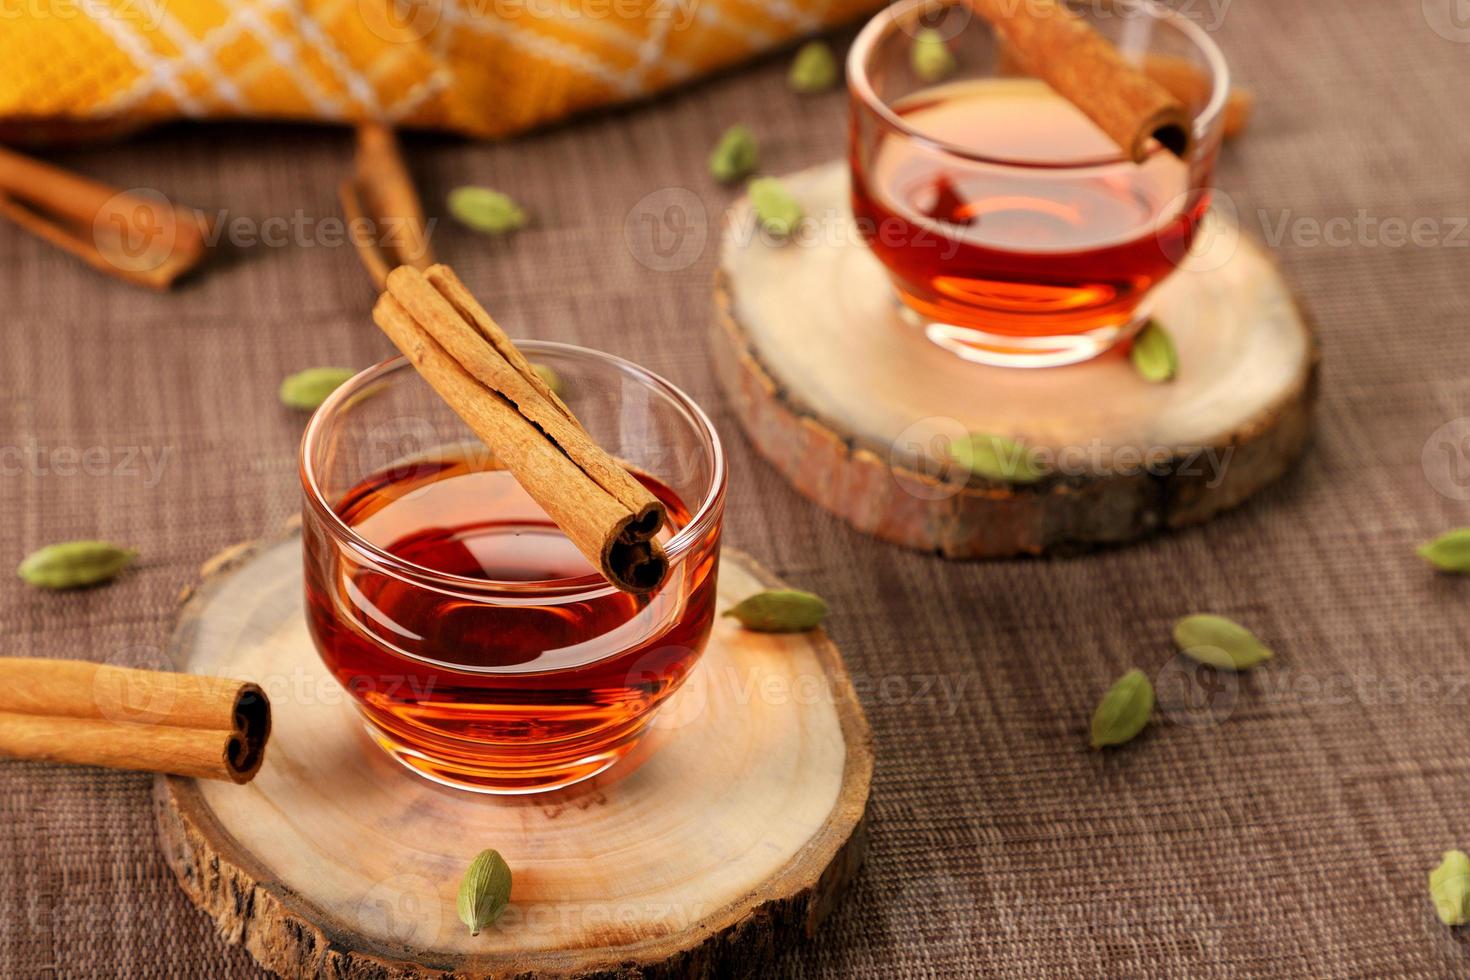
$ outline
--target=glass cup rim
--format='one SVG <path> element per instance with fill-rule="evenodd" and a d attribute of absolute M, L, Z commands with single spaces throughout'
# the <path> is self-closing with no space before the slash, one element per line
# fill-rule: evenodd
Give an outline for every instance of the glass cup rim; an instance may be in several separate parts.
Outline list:
<path fill-rule="evenodd" d="M 364 538 L 340 517 L 322 492 L 311 456 L 330 420 L 356 395 L 385 378 L 405 369 L 417 375 L 407 357 L 399 354 L 363 370 L 335 389 L 313 414 L 302 437 L 299 449 L 299 474 L 307 503 L 337 540 L 352 549 L 359 558 L 407 582 L 439 591 L 456 593 L 477 601 L 498 596 L 560 602 L 586 601 L 618 591 L 597 572 L 580 578 L 537 581 L 503 581 L 468 577 L 442 572 L 399 558 Z M 718 522 L 727 480 L 726 462 L 720 438 L 706 412 L 683 390 L 655 373 L 625 358 L 582 346 L 555 341 L 515 340 L 515 346 L 528 356 L 537 353 L 563 354 L 613 367 L 647 387 L 663 393 L 687 415 L 704 442 L 712 463 L 711 484 L 689 521 L 664 545 L 671 568 L 687 556 Z"/>
<path fill-rule="evenodd" d="M 885 123 L 909 138 L 942 152 L 971 162 L 1032 170 L 1065 171 L 1088 170 L 1111 165 L 1132 164 L 1131 160 L 1120 150 L 1117 154 L 1074 161 L 1055 162 L 989 156 L 923 133 L 911 126 L 878 96 L 867 73 L 866 63 L 874 47 L 892 29 L 898 29 L 899 18 L 916 9 L 937 6 L 961 6 L 964 0 L 898 0 L 875 15 L 860 31 L 847 55 L 846 72 L 850 95 Z M 1186 16 L 1153 0 L 1114 0 L 1119 7 L 1145 11 L 1153 18 L 1172 24 L 1200 50 L 1209 66 L 1212 91 L 1204 107 L 1191 118 L 1192 137 L 1197 142 L 1203 140 L 1223 112 L 1229 91 L 1229 71 L 1223 53 L 1205 31 Z M 1169 152 L 1160 146 L 1152 152 Z"/>

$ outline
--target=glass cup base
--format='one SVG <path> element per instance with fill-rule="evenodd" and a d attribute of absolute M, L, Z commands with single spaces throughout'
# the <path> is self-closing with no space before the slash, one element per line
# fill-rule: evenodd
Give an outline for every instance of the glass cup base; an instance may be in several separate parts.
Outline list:
<path fill-rule="evenodd" d="M 399 743 L 371 721 L 363 717 L 363 725 L 369 737 L 393 759 L 418 776 L 453 789 L 491 795 L 513 796 L 544 793 L 565 789 L 601 774 L 625 758 L 637 746 L 643 731 L 635 731 L 613 746 L 604 746 L 595 754 L 560 762 L 553 768 L 542 765 L 529 769 L 483 761 L 472 765 L 433 758 L 418 750 Z"/>
<path fill-rule="evenodd" d="M 894 297 L 901 319 L 919 329 L 930 342 L 967 361 L 990 366 L 1032 368 L 1065 366 L 1093 359 L 1134 336 L 1148 320 L 1148 313 L 1140 311 L 1126 324 L 1103 327 L 1084 332 L 1057 336 L 1022 337 L 993 334 L 979 329 L 935 321 L 911 309 Z"/>

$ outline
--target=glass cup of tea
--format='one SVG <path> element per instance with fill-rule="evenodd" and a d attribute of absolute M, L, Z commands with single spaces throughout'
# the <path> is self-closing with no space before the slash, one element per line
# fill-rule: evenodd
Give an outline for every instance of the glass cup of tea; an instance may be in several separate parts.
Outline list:
<path fill-rule="evenodd" d="M 518 345 L 531 361 L 556 373 L 566 402 L 601 446 L 620 460 L 665 504 L 669 519 L 660 534 L 671 568 L 666 582 L 650 595 L 633 595 L 613 588 L 403 357 L 364 371 L 335 391 L 314 415 L 303 438 L 300 462 L 307 618 L 315 644 L 328 669 L 353 698 L 371 737 L 401 764 L 440 783 L 485 792 L 511 794 L 557 789 L 598 774 L 627 754 L 700 657 L 712 627 L 726 479 L 723 449 L 709 419 L 689 397 L 660 377 L 612 355 L 563 344 L 527 341 Z"/>
<path fill-rule="evenodd" d="M 1155 142 L 1144 162 L 1134 163 L 1086 116 L 1042 81 L 1029 76 L 989 23 L 958 0 L 900 0 L 865 25 L 848 58 L 852 205 L 859 232 L 890 275 L 905 319 L 923 329 L 929 339 L 969 361 L 1014 366 L 1050 366 L 1086 360 L 1131 337 L 1147 319 L 1149 294 L 1186 256 L 1208 204 L 1230 82 L 1223 56 L 1202 28 L 1185 16 L 1147 0 L 1105 0 L 1077 8 L 1084 20 L 1184 102 L 1191 119 L 1192 145 L 1182 159 Z M 925 80 L 913 63 L 915 40 L 925 29 L 936 31 L 954 57 L 954 71 L 940 81 Z"/>

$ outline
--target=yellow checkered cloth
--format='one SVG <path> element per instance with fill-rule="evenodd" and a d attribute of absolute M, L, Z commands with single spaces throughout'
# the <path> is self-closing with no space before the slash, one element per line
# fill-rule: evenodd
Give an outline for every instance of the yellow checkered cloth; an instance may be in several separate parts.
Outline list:
<path fill-rule="evenodd" d="M 481 137 L 506 135 L 580 110 L 644 96 L 875 8 L 880 0 L 0 0 L 0 131 L 12 138 L 109 129 L 173 118 L 271 117 L 349 122 L 375 118 L 404 126 L 450 129 Z"/>

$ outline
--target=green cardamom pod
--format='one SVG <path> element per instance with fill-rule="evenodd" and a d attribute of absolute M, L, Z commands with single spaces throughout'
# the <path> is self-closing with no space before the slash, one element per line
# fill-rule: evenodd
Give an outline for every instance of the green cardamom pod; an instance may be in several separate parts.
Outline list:
<path fill-rule="evenodd" d="M 1098 705 L 1091 722 L 1091 744 L 1095 748 L 1125 744 L 1139 734 L 1149 721 L 1155 702 L 1154 690 L 1147 676 L 1137 669 L 1131 669 L 1112 685 Z"/>
<path fill-rule="evenodd" d="M 747 629 L 763 632 L 801 632 L 815 628 L 829 611 L 827 605 L 819 596 L 805 591 L 785 589 L 764 591 L 746 598 L 722 615 L 734 617 Z"/>
<path fill-rule="evenodd" d="M 748 127 L 742 124 L 735 124 L 727 129 L 712 152 L 709 161 L 709 169 L 713 178 L 719 182 L 728 184 L 744 178 L 756 170 L 758 159 L 758 148 L 754 136 Z"/>
<path fill-rule="evenodd" d="M 1134 339 L 1130 351 L 1130 360 L 1138 374 L 1149 383 L 1160 383 L 1172 380 L 1178 371 L 1178 355 L 1172 338 L 1166 329 L 1154 321 L 1149 321 Z"/>
<path fill-rule="evenodd" d="M 279 389 L 279 399 L 286 406 L 300 410 L 313 411 L 337 388 L 355 375 L 355 371 L 349 368 L 319 367 L 304 370 L 286 377 L 281 383 Z"/>
<path fill-rule="evenodd" d="M 545 364 L 533 363 L 531 368 L 555 395 L 561 396 L 564 392 L 562 379 L 556 371 Z"/>
<path fill-rule="evenodd" d="M 511 197 L 499 191 L 484 187 L 467 186 L 453 189 L 446 198 L 449 211 L 454 218 L 471 229 L 491 235 L 505 234 L 523 227 L 527 221 L 527 214 Z"/>
<path fill-rule="evenodd" d="M 138 556 L 136 551 L 122 548 L 105 541 L 89 540 L 76 540 L 47 546 L 32 552 L 18 566 L 17 573 L 27 584 L 41 588 L 60 590 L 98 585 L 114 578 Z"/>
<path fill-rule="evenodd" d="M 997 435 L 984 433 L 970 433 L 968 437 L 950 446 L 950 456 L 970 473 L 992 481 L 1025 484 L 1036 483 L 1048 474 L 1034 451 L 1021 442 Z"/>
<path fill-rule="evenodd" d="M 1417 549 L 1418 554 L 1441 571 L 1464 574 L 1470 573 L 1470 527 L 1462 527 L 1449 531 Z"/>
<path fill-rule="evenodd" d="M 461 882 L 457 900 L 457 910 L 459 917 L 470 930 L 471 935 L 478 935 L 482 929 L 494 922 L 509 902 L 512 883 L 512 872 L 502 857 L 495 849 L 488 849 L 481 852 L 470 864 Z"/>
<path fill-rule="evenodd" d="M 942 34 L 934 28 L 926 28 L 919 31 L 913 41 L 910 53 L 910 63 L 915 74 L 924 81 L 933 82 L 941 81 L 950 76 L 956 69 L 957 63 Z"/>
<path fill-rule="evenodd" d="M 1225 617 L 1207 614 L 1196 614 L 1179 619 L 1174 626 L 1173 638 L 1180 650 L 1188 657 L 1198 662 L 1226 670 L 1241 671 L 1247 670 L 1272 657 L 1274 653 L 1259 641 L 1248 629 Z"/>
<path fill-rule="evenodd" d="M 1458 926 L 1470 923 L 1470 858 L 1464 851 L 1452 850 L 1444 853 L 1442 863 L 1430 872 L 1428 877 L 1430 893 L 1438 916 L 1446 926 Z"/>
<path fill-rule="evenodd" d="M 803 45 L 798 51 L 789 70 L 788 82 L 790 89 L 803 94 L 811 94 L 829 90 L 838 80 L 838 64 L 831 48 L 824 41 L 814 40 Z"/>
<path fill-rule="evenodd" d="M 757 219 L 763 228 L 777 236 L 790 237 L 804 216 L 803 208 L 777 179 L 769 177 L 753 179 L 748 186 L 748 193 Z"/>

